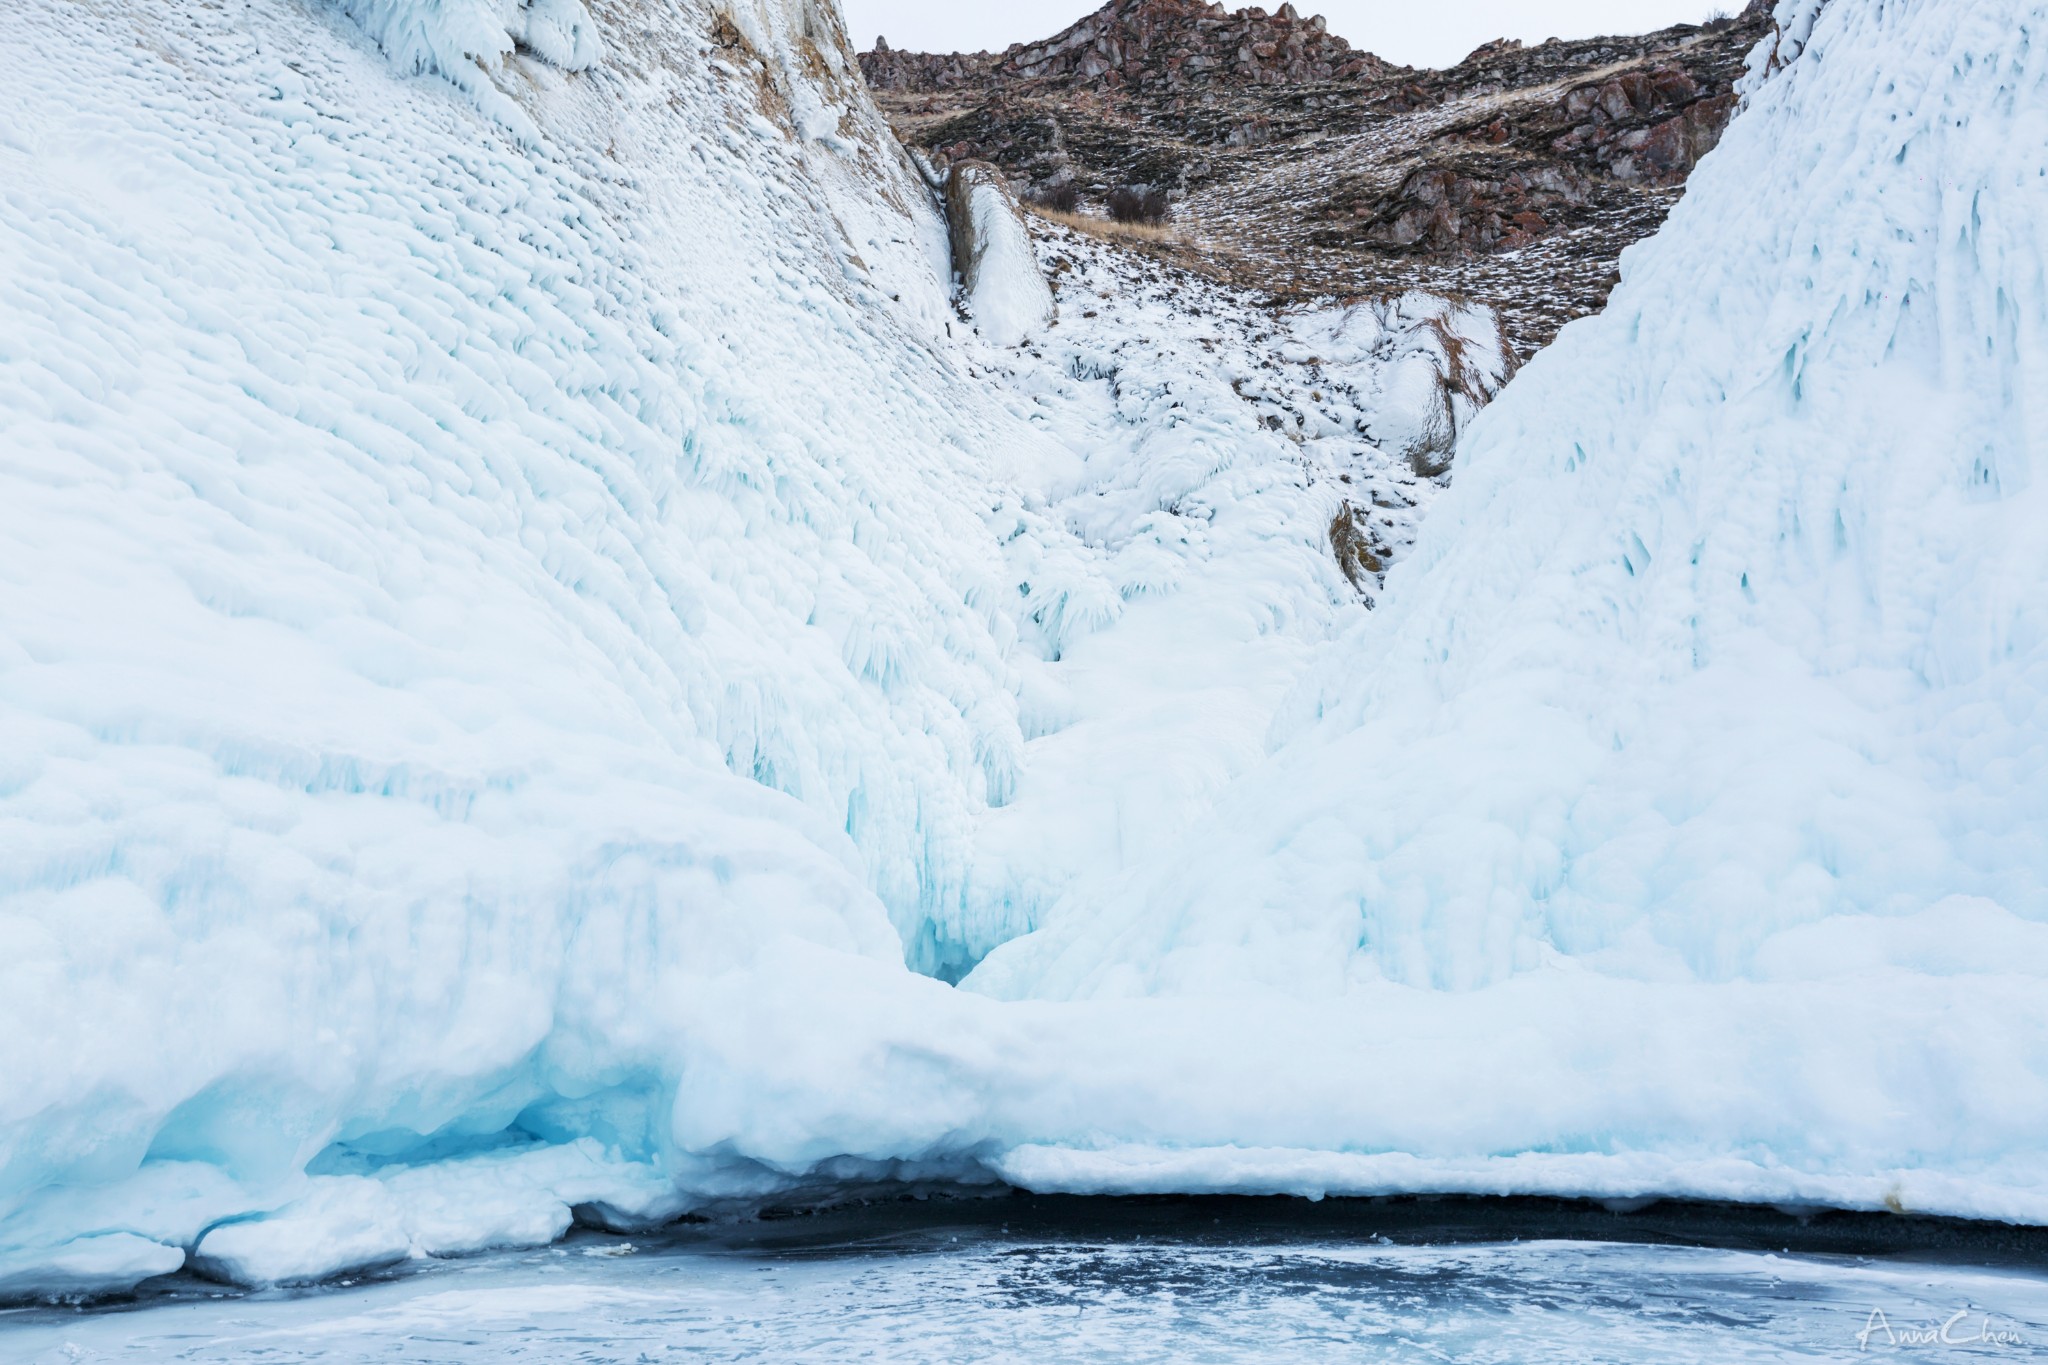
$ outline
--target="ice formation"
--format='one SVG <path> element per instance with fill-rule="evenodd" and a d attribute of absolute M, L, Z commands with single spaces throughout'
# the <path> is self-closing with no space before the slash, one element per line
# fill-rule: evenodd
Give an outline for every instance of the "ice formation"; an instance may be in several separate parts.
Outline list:
<path fill-rule="evenodd" d="M 997 345 L 1016 345 L 1052 320 L 1055 312 L 1051 291 L 1040 272 L 1030 235 L 1012 193 L 992 165 L 965 161 L 949 168 L 944 186 L 956 269 L 960 277 L 966 309 L 978 331 Z"/>
<path fill-rule="evenodd" d="M 594 20 L 580 0 L 337 0 L 403 71 L 441 74 L 471 95 L 478 105 L 533 142 L 541 136 L 515 100 L 508 98 L 490 78 L 492 69 L 521 49 L 562 70 L 583 72 L 599 60 L 603 49 Z"/>
<path fill-rule="evenodd" d="M 439 72 L 470 88 L 466 67 L 494 65 L 521 47 L 563 70 L 585 71 L 599 59 L 602 49 L 594 21 L 579 0 L 391 0 L 340 0 L 341 8 L 357 20 L 401 68 L 417 72 Z"/>
<path fill-rule="evenodd" d="M 1273 318 L 1054 233 L 1037 247 L 1060 292 L 1059 324 L 976 340 L 955 310 L 945 221 L 851 76 L 836 13 L 820 0 L 360 0 L 211 7 L 21 0 L 0 17 L 0 851 L 0 1294 L 113 1289 L 185 1264 L 249 1284 L 554 1237 L 575 1217 L 619 1226 L 887 1182 L 1011 1180 L 1047 1189 L 1676 1193 L 2048 1219 L 2048 903 L 2043 903 L 2039 454 L 2043 96 L 2039 0 L 1836 0 L 1782 56 L 1662 237 L 1635 252 L 1609 314 L 1571 329 L 1481 416 L 1444 381 L 1469 345 L 1479 394 L 1500 377 L 1482 320 L 1435 301 Z M 1399 539 L 1434 499 L 1418 548 L 1367 620 L 1329 551 L 1330 517 L 1369 486 Z M 1463 427 L 1458 485 L 1438 500 L 1424 466 Z"/>

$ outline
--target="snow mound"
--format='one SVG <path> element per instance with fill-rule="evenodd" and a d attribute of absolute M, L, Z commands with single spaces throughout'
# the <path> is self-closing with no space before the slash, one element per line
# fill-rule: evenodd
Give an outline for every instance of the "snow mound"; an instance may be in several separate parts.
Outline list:
<path fill-rule="evenodd" d="M 301 1195 L 266 1218 L 220 1224 L 202 1235 L 192 1253 L 192 1268 L 215 1279 L 252 1286 L 311 1282 L 332 1274 L 337 1267 L 364 1269 L 425 1256 L 451 1256 L 495 1248 L 541 1245 L 561 1237 L 579 1216 L 617 1229 L 657 1225 L 685 1211 L 690 1203 L 648 1165 L 624 1163 L 587 1137 L 577 1142 L 447 1160 L 426 1166 L 371 1168 L 369 1174 L 328 1174 L 312 1178 Z"/>
<path fill-rule="evenodd" d="M 1303 330 L 1299 341 L 1330 366 L 1358 375 L 1370 388 L 1361 398 L 1373 415 L 1365 427 L 1379 449 L 1429 480 L 1450 472 L 1459 435 L 1508 380 L 1508 363 L 1497 320 L 1484 308 L 1413 293 L 1321 311 L 1314 326 Z"/>

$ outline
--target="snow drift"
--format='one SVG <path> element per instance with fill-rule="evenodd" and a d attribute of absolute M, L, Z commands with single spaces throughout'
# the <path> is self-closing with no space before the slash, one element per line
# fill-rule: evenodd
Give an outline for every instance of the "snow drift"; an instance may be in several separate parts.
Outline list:
<path fill-rule="evenodd" d="M 622 1226 L 890 1182 L 1011 1180 L 1045 1189 L 1670 1193 L 2048 1219 L 2048 1089 L 2038 427 L 2043 99 L 2038 0 L 1837 2 L 1787 47 L 1663 237 L 1635 252 L 1610 313 L 1568 331 L 1463 438 L 1461 474 L 1373 618 L 1321 648 L 1358 610 L 1326 544 L 1348 428 L 1433 443 L 1447 311 L 1274 324 L 1268 363 L 1209 360 L 1218 301 L 1176 351 L 1091 334 L 1001 352 L 966 338 L 950 296 L 946 225 L 852 78 L 831 6 L 806 3 L 258 3 L 241 10 L 27 0 L 0 20 L 0 1126 L 0 1293 L 105 1290 L 186 1264 L 249 1284 L 556 1236 L 576 1218 Z M 1346 422 L 1260 403 L 1282 364 L 1319 405 L 1344 347 L 1368 409 Z M 1307 674 L 1269 758 L 1258 738 L 1289 683 Z"/>

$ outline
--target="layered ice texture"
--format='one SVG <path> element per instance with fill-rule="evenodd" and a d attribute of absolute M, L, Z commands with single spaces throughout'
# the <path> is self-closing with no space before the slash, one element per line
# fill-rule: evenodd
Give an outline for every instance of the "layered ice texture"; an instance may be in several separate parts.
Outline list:
<path fill-rule="evenodd" d="M 554 1237 L 577 1217 L 618 1227 L 904 1181 L 1012 1181 L 1043 1189 L 1686 1194 L 2048 1220 L 2048 917 L 2042 717 L 2048 528 L 2033 482 L 2048 300 L 2035 226 L 2048 208 L 2048 7 L 2032 0 L 1787 3 L 1787 34 L 1665 234 L 1633 252 L 1609 313 L 1569 329 L 1463 435 L 1457 478 L 1369 615 L 1328 552 L 1344 469 L 1416 509 L 1435 489 L 1381 456 L 1471 416 L 1428 385 L 1484 326 L 1428 304 L 1268 320 L 1263 359 L 1235 354 L 1216 319 L 1239 302 L 1115 288 L 1083 242 L 1057 248 L 1103 304 L 978 339 L 954 306 L 945 221 L 861 92 L 828 2 L 261 0 L 242 8 L 20 0 L 0 19 L 0 846 L 0 1293 L 105 1291 L 184 1265 L 249 1284 Z"/>

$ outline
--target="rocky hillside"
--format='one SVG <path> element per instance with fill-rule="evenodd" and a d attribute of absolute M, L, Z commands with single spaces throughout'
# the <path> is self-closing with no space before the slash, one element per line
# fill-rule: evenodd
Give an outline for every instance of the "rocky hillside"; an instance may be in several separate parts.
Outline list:
<path fill-rule="evenodd" d="M 1735 17 L 1628 38 L 1489 44 L 1447 71 L 1391 67 L 1284 4 L 1276 14 L 1182 0 L 1116 0 L 1056 37 L 996 54 L 913 54 L 878 45 L 861 66 L 902 137 L 942 162 L 970 157 L 997 163 L 1028 198 L 1078 194 L 1084 212 L 1127 185 L 1160 190 L 1171 200 L 1173 231 L 1146 247 L 1203 273 L 1282 298 L 1386 294 L 1414 288 L 1481 299 L 1500 309 L 1511 344 L 1523 356 L 1548 342 L 1562 324 L 1603 306 L 1623 249 L 1659 228 L 1699 159 L 1716 144 L 1735 106 L 1734 83 L 1771 20 L 1760 2 Z"/>
<path fill-rule="evenodd" d="M 1035 81 L 1061 89 L 1095 86 L 1112 91 L 1180 91 L 1230 83 L 1288 85 L 1383 76 L 1396 68 L 1330 34 L 1322 17 L 1302 18 L 1292 3 L 1272 15 L 1259 8 L 1228 12 L 1220 5 L 1186 0 L 1116 0 L 1048 40 L 1014 47 L 1002 54 L 941 55 L 895 52 L 883 41 L 861 61 L 875 90 L 916 92 L 995 81 Z"/>

